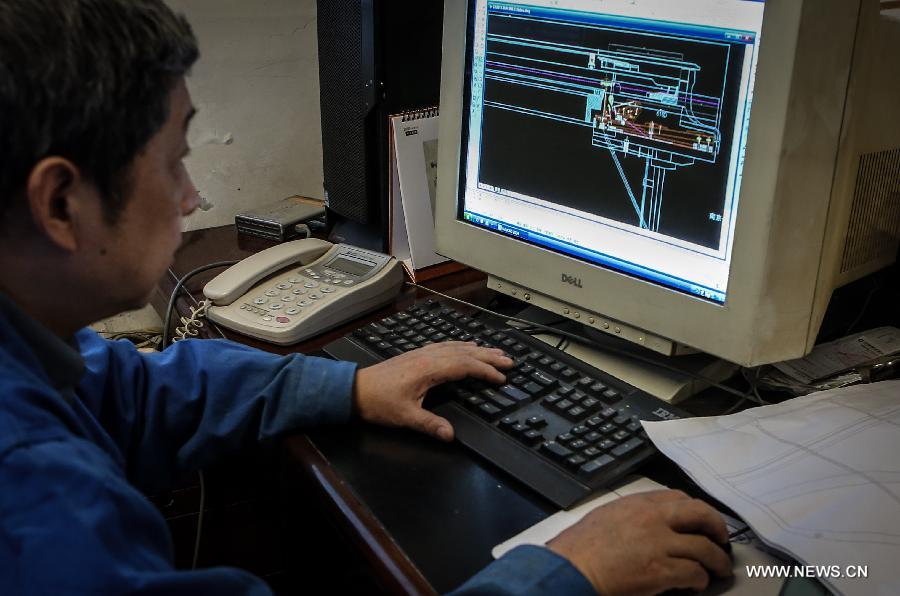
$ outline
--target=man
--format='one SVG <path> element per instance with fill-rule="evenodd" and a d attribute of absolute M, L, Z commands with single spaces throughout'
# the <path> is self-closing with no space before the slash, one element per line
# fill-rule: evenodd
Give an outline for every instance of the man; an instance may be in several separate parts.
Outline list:
<path fill-rule="evenodd" d="M 264 582 L 236 568 L 175 571 L 166 524 L 141 493 L 159 489 L 252 441 L 266 441 L 305 426 L 345 422 L 351 415 L 379 424 L 412 428 L 449 441 L 454 434 L 449 422 L 420 408 L 424 393 L 436 384 L 469 376 L 500 383 L 511 361 L 499 351 L 458 343 L 430 346 L 360 371 L 351 364 L 299 356 L 277 357 L 224 341 L 183 341 L 160 354 L 143 355 L 126 342 L 106 342 L 83 326 L 95 320 L 144 305 L 180 242 L 181 219 L 197 207 L 197 194 L 181 160 L 187 155 L 186 131 L 194 110 L 183 78 L 198 55 L 189 25 L 158 0 L 0 0 L 0 133 L 4 150 L 0 171 L 0 593 L 266 594 Z M 457 591 L 462 594 L 512 593 L 649 594 L 672 588 L 704 588 L 710 577 L 730 574 L 730 562 L 719 545 L 728 541 L 723 522 L 711 508 L 672 490 L 623 500 L 597 511 L 543 548 L 521 547 L 482 571 Z"/>

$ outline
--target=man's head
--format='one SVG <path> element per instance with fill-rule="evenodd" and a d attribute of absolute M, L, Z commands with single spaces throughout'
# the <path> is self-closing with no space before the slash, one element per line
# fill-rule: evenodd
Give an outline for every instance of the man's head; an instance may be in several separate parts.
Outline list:
<path fill-rule="evenodd" d="M 0 252 L 25 245 L 28 251 L 19 256 L 45 266 L 61 266 L 64 271 L 54 272 L 76 291 L 92 286 L 110 300 L 99 310 L 139 307 L 170 261 L 180 236 L 180 218 L 196 206 L 196 193 L 180 161 L 187 153 L 185 130 L 193 110 L 183 80 L 199 53 L 190 25 L 158 0 L 0 0 L 0 137 L 3 141 L 0 163 Z M 2 287 L 23 301 L 24 290 L 1 280 Z"/>

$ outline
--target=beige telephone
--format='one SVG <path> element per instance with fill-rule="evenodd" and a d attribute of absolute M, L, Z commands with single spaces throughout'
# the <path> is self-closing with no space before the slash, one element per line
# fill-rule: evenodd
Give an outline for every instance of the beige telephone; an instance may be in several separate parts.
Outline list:
<path fill-rule="evenodd" d="M 390 302 L 400 291 L 403 281 L 402 267 L 396 259 L 384 254 L 344 244 L 335 245 L 319 239 L 305 239 L 281 244 L 251 256 L 225 271 L 205 285 L 203 292 L 213 303 L 206 313 L 210 320 L 243 334 L 277 344 L 286 345 L 301 341 Z"/>

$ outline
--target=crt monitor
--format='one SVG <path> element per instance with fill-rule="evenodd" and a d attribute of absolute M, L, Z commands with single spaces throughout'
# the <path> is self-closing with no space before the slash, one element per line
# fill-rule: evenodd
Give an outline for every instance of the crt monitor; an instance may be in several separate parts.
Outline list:
<path fill-rule="evenodd" d="M 747 366 L 800 357 L 811 349 L 833 288 L 891 263 L 896 258 L 900 187 L 900 65 L 900 23 L 881 15 L 878 0 L 449 0 L 445 3 L 438 198 L 436 228 L 438 252 L 488 273 L 490 287 L 665 354 L 701 351 Z"/>

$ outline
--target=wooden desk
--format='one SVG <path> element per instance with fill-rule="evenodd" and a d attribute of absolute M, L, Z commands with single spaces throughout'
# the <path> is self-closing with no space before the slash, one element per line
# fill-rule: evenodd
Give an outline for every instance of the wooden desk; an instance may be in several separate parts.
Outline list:
<path fill-rule="evenodd" d="M 308 481 L 341 531 L 367 560 L 371 572 L 386 592 L 394 594 L 432 594 L 453 589 L 491 561 L 490 548 L 555 512 L 555 507 L 483 459 L 477 458 L 458 444 L 444 444 L 414 432 L 354 423 L 344 427 L 322 428 L 284 440 L 288 472 Z M 243 258 L 272 244 L 265 241 L 239 237 L 232 226 L 186 233 L 184 243 L 152 303 L 162 313 L 176 280 L 192 269 L 213 261 Z M 315 353 L 322 346 L 362 325 L 381 318 L 428 295 L 410 288 L 388 307 L 296 346 L 282 348 L 209 327 L 204 334 L 209 337 L 226 337 L 273 352 Z M 492 296 L 481 273 L 466 271 L 428 282 L 430 287 L 449 294 L 484 303 Z M 186 286 L 190 293 L 177 301 L 181 313 L 199 302 L 202 287 L 217 271 L 199 275 Z M 687 485 L 674 467 L 661 460 L 654 465 L 653 477 L 668 484 Z"/>

